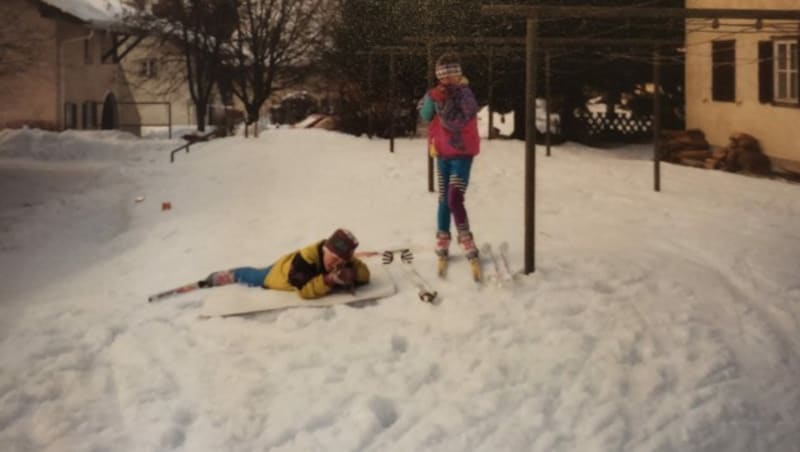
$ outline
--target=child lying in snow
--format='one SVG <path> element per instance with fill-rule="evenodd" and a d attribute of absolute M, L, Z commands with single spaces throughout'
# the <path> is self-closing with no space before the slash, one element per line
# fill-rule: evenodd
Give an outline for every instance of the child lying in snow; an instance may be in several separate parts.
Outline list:
<path fill-rule="evenodd" d="M 355 286 L 369 283 L 370 273 L 365 263 L 353 256 L 358 241 L 350 231 L 339 228 L 327 239 L 315 242 L 282 257 L 270 266 L 262 268 L 242 267 L 212 273 L 204 280 L 200 281 L 200 287 L 213 287 L 236 283 L 263 288 L 291 291 L 297 291 L 300 297 L 307 299 L 319 298 L 330 293 L 335 289 L 340 288 L 350 290 Z"/>

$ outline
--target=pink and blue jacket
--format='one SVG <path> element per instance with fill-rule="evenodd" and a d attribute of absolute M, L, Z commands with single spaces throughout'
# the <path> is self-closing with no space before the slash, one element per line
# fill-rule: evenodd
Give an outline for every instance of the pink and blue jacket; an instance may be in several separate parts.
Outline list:
<path fill-rule="evenodd" d="M 429 145 L 434 147 L 436 155 L 441 158 L 456 158 L 473 157 L 480 152 L 480 142 L 478 133 L 477 120 L 478 105 L 474 95 L 466 83 L 452 85 L 439 85 L 430 90 L 423 99 L 420 115 L 423 120 L 430 121 L 428 132 L 429 140 Z"/>

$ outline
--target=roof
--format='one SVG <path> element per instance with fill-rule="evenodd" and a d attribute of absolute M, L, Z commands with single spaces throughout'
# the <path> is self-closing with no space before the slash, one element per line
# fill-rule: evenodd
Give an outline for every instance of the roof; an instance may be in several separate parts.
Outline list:
<path fill-rule="evenodd" d="M 98 26 L 109 26 L 121 23 L 123 14 L 132 10 L 130 7 L 122 4 L 121 0 L 40 0 L 41 2 L 59 10 L 80 20 L 87 23 Z"/>

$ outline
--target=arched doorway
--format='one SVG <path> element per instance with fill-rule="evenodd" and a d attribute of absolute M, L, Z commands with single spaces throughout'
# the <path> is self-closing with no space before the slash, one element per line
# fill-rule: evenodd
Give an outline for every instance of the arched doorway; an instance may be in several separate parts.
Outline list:
<path fill-rule="evenodd" d="M 102 114 L 101 129 L 106 130 L 117 129 L 119 125 L 118 106 L 116 98 L 113 93 L 108 93 L 105 98 L 103 105 Z"/>

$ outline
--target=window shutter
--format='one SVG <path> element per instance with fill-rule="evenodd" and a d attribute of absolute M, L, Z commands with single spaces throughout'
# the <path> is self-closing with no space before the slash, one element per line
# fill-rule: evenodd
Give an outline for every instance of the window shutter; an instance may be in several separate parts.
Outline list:
<path fill-rule="evenodd" d="M 715 101 L 726 101 L 731 102 L 735 101 L 735 40 L 728 40 L 724 41 L 712 41 L 712 99 Z"/>
<path fill-rule="evenodd" d="M 773 63 L 773 41 L 758 41 L 758 57 L 759 63 L 758 69 L 759 101 L 762 103 L 768 103 L 774 101 L 773 92 L 774 82 Z"/>

